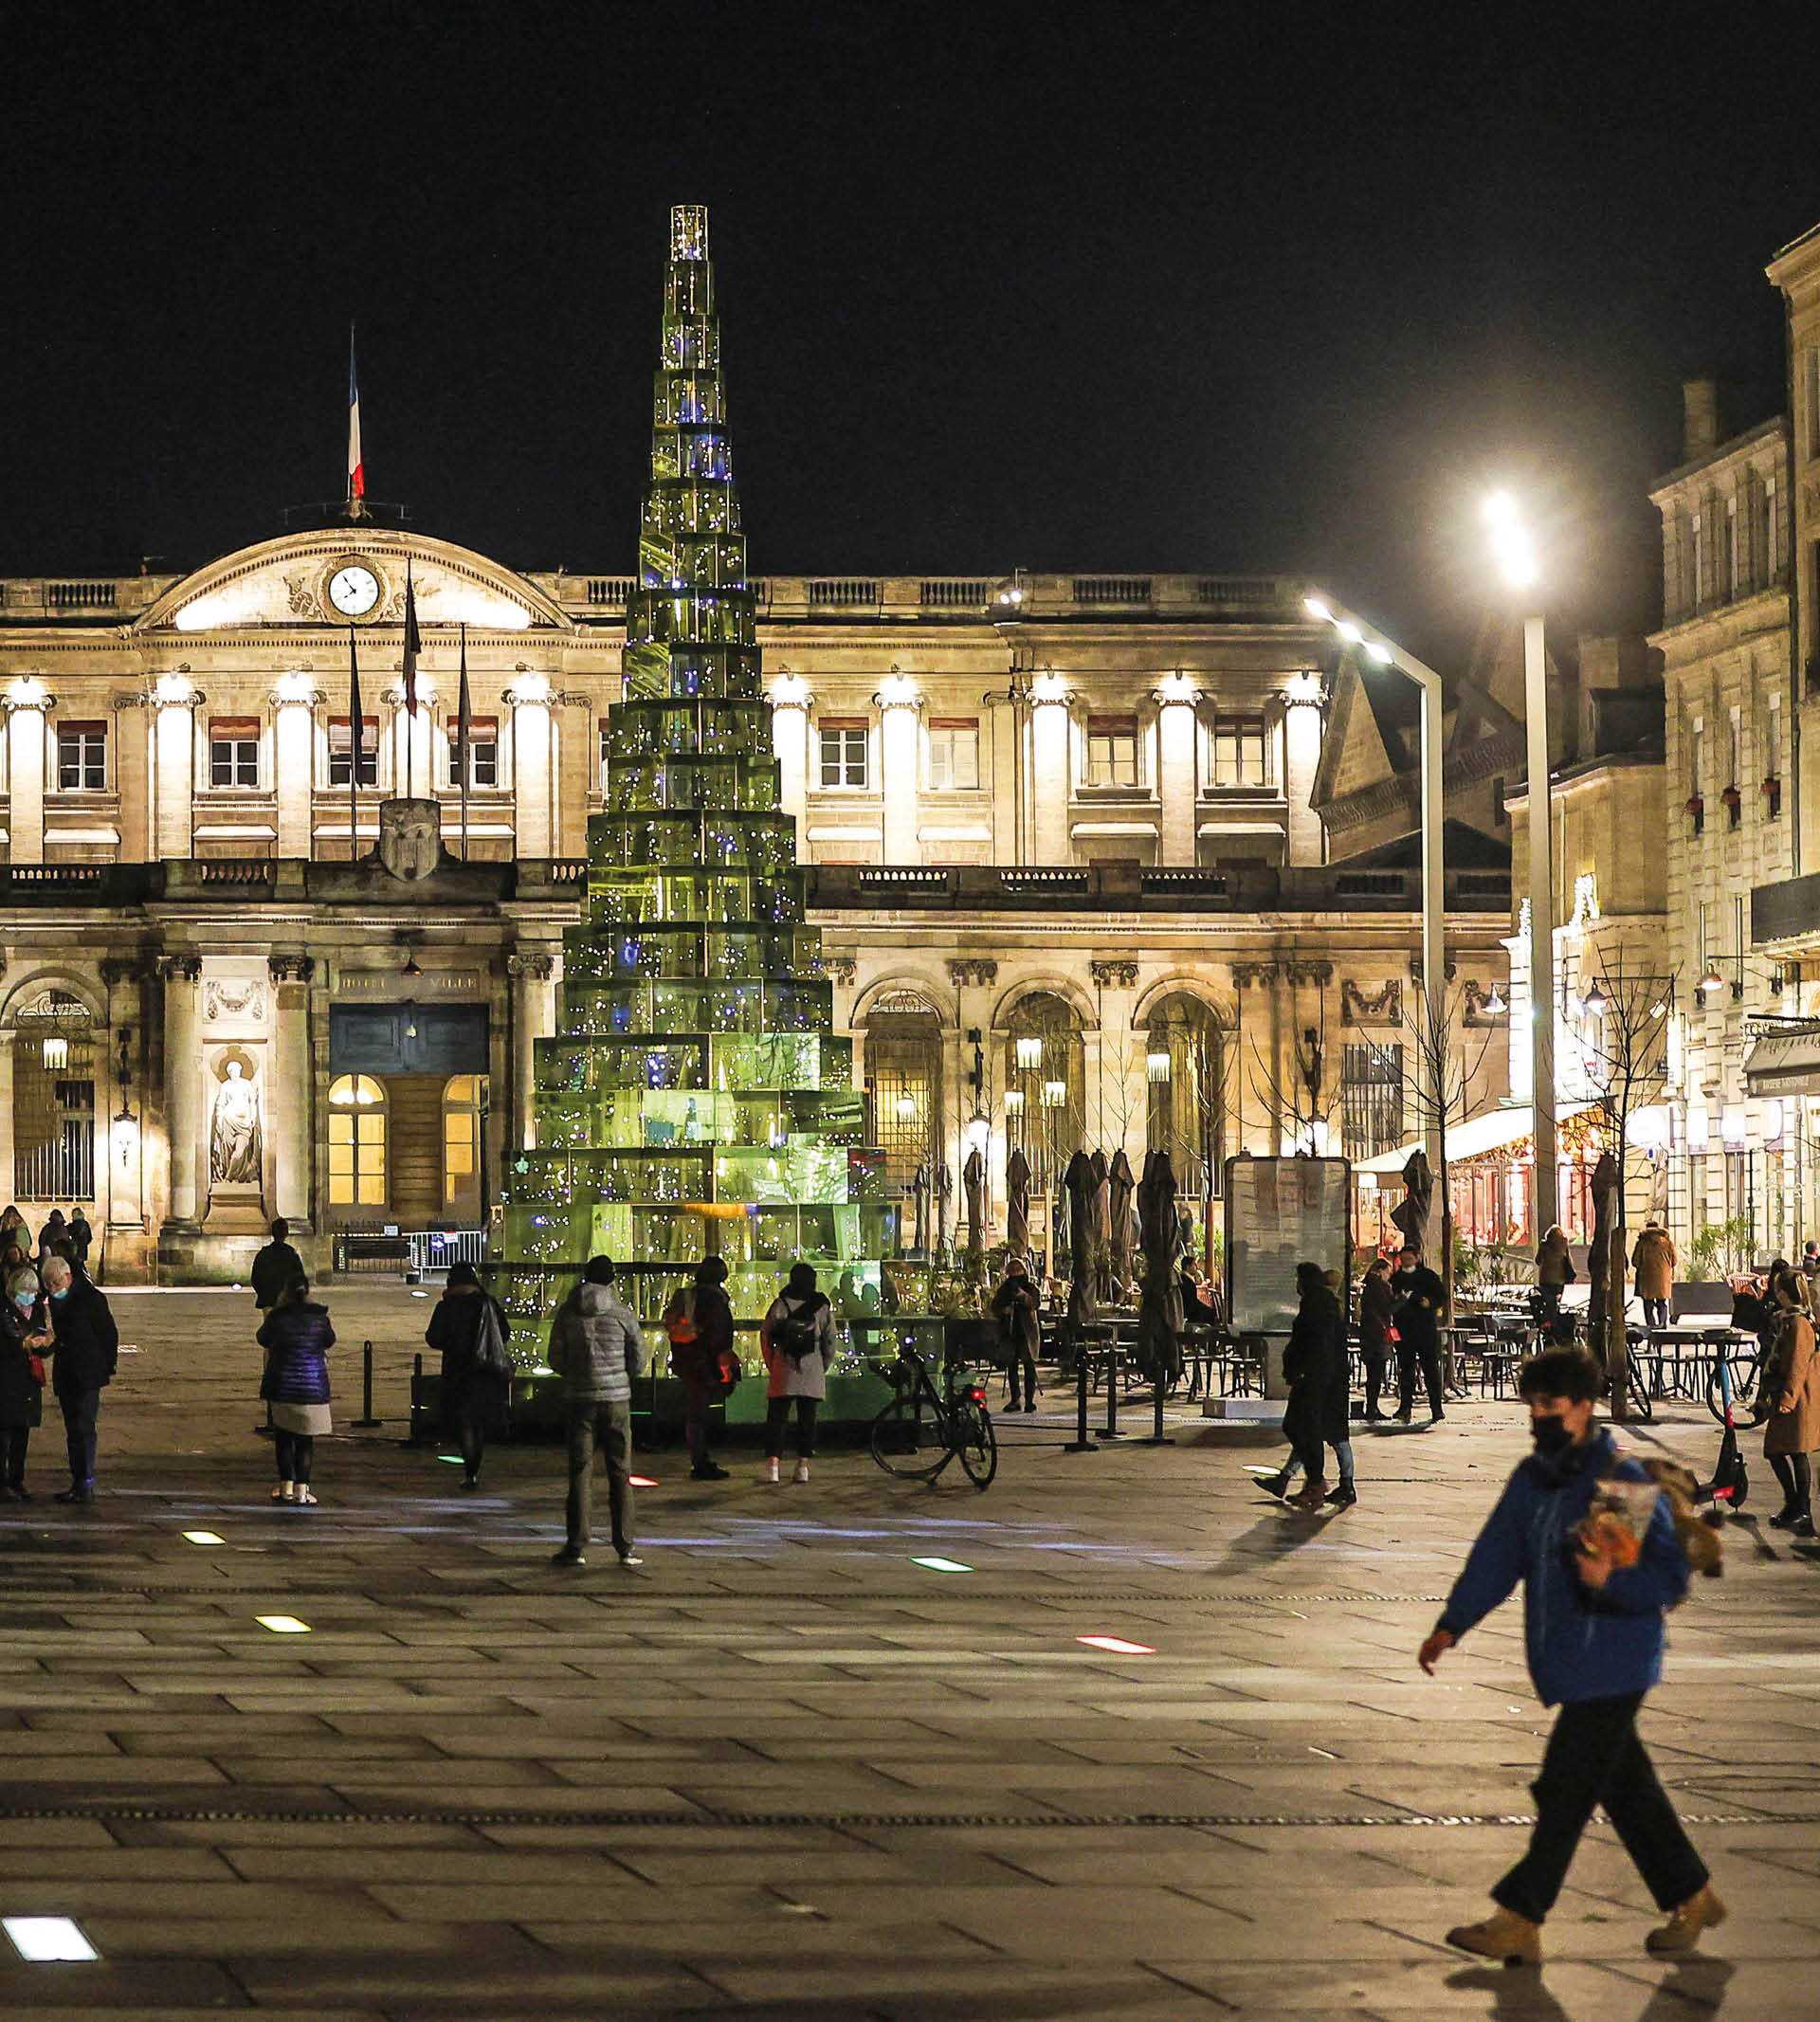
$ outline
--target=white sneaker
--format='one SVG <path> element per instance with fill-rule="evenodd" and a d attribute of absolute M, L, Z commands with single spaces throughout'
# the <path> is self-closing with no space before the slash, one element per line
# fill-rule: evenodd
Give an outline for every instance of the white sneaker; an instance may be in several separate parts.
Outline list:
<path fill-rule="evenodd" d="M 775 1485 L 779 1483 L 780 1477 L 780 1466 L 778 1458 L 768 1458 L 766 1479 L 769 1484 Z"/>
<path fill-rule="evenodd" d="M 793 1476 L 793 1482 L 798 1485 L 808 1484 L 810 1480 L 810 1463 L 805 1459 L 799 1459 L 796 1465 Z"/>

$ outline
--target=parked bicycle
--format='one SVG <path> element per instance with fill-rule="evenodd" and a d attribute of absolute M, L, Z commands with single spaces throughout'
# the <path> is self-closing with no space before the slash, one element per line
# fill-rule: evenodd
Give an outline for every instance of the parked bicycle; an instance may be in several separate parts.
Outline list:
<path fill-rule="evenodd" d="M 958 1386 L 953 1357 L 945 1362 L 943 1386 L 937 1391 L 926 1362 L 912 1345 L 901 1348 L 898 1363 L 885 1373 L 894 1380 L 897 1395 L 879 1412 L 871 1428 L 870 1448 L 873 1459 L 886 1472 L 901 1478 L 935 1481 L 956 1458 L 976 1489 L 984 1492 L 995 1476 L 997 1458 L 996 1438 L 983 1388 L 970 1379 Z"/>

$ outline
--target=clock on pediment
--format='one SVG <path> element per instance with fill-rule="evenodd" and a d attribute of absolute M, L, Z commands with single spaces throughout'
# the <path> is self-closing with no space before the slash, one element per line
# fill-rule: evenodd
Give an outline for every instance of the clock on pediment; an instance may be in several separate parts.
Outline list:
<path fill-rule="evenodd" d="M 358 620 L 371 615 L 379 608 L 383 588 L 380 576 L 363 559 L 345 557 L 332 564 L 327 573 L 323 592 L 323 600 L 340 617 Z"/>

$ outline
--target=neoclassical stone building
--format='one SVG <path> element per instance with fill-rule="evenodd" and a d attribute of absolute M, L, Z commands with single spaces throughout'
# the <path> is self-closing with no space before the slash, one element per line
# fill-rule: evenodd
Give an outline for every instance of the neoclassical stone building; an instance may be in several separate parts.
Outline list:
<path fill-rule="evenodd" d="M 590 811 L 600 804 L 602 717 L 617 695 L 626 577 L 521 574 L 449 542 L 363 518 L 264 540 L 183 575 L 12 579 L 0 584 L 4 971 L 0 986 L 0 1173 L 28 1216 L 88 1201 L 115 1279 L 237 1275 L 269 1214 L 287 1214 L 321 1264 L 337 1231 L 481 1230 L 529 1123 L 533 1037 L 555 1029 L 561 929 L 576 917 Z M 1400 1059 L 1417 937 L 1411 753 L 1339 702 L 1364 680 L 1301 615 L 1299 587 L 1277 579 L 1016 573 L 1008 576 L 770 578 L 760 605 L 776 754 L 844 1016 L 859 1040 L 874 1130 L 905 1186 L 919 1161 L 955 1170 L 970 1138 L 986 1141 L 996 1214 L 1009 1149 L 1023 1146 L 1042 1175 L 1063 1146 L 1164 1143 L 1203 1197 L 1229 1154 L 1319 1145 L 1369 1155 L 1418 1136 Z M 1448 958 L 1477 1004 L 1506 981 L 1507 860 L 1470 710 L 1455 713 Z M 1370 798 L 1374 766 L 1383 807 L 1336 862 L 1320 788 Z M 398 687 L 408 567 L 425 638 L 415 716 Z M 435 802 L 443 847 L 381 830 L 383 804 Z M 473 721 L 465 794 L 453 775 L 458 682 L 465 660 Z M 1501 1047 L 1473 1092 L 1482 1107 L 1502 1091 Z M 362 728 L 355 769 L 350 651 L 358 662 Z"/>

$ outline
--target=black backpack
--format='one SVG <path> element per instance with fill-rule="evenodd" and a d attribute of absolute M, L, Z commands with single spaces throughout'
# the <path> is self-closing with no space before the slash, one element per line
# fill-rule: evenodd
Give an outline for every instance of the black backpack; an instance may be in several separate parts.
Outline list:
<path fill-rule="evenodd" d="M 798 1366 L 808 1356 L 820 1352 L 821 1343 L 817 1322 L 820 1311 L 828 1305 L 827 1299 L 817 1292 L 793 1312 L 788 1310 L 773 1324 L 772 1339 L 774 1345 L 784 1350 Z"/>

